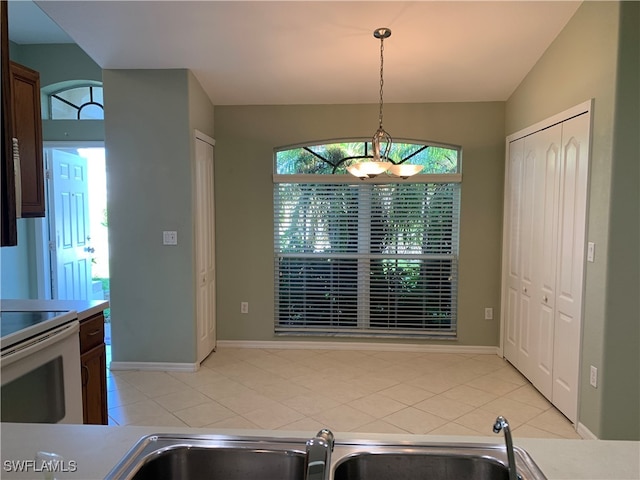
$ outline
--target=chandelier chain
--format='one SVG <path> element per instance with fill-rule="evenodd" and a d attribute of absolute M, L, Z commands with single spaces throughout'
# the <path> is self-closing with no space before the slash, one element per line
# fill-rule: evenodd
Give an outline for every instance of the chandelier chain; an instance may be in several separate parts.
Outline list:
<path fill-rule="evenodd" d="M 384 37 L 381 37 L 380 54 L 380 91 L 379 114 L 379 126 L 382 130 L 383 120 L 383 92 L 384 80 L 383 76 L 384 64 L 384 58 L 383 54 L 384 50 Z"/>

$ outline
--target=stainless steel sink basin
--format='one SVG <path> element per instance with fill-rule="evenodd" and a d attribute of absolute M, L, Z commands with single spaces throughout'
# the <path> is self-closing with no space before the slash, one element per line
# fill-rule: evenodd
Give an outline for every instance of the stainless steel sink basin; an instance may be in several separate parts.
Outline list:
<path fill-rule="evenodd" d="M 287 438 L 199 435 L 175 435 L 160 434 L 141 438 L 107 476 L 106 480 L 220 479 L 229 480 L 305 480 L 305 444 L 308 438 Z M 326 479 L 335 480 L 448 480 L 452 479 L 505 480 L 509 479 L 507 455 L 504 445 L 482 444 L 389 443 L 354 440 L 342 441 L 338 438 L 335 442 Z M 518 474 L 522 480 L 547 480 L 543 474 L 524 450 L 514 447 Z"/>
<path fill-rule="evenodd" d="M 363 444 L 359 443 L 348 446 L 340 459 L 336 459 L 333 470 L 333 480 L 419 480 L 423 479 L 454 480 L 472 479 L 477 480 L 509 480 L 509 475 L 506 450 L 503 445 L 481 444 L 379 444 Z M 517 473 L 522 480 L 542 480 L 546 478 L 525 451 L 517 447 L 513 449 L 516 457 Z"/>
<path fill-rule="evenodd" d="M 379 454 L 370 454 L 366 453 L 345 460 L 335 469 L 334 480 L 355 480 L 359 479 L 376 480 L 390 480 L 428 478 L 444 480 L 477 479 L 508 480 L 508 470 L 505 466 L 494 460 L 489 458 L 448 455 L 399 453 Z"/>
<path fill-rule="evenodd" d="M 248 437 L 238 438 L 207 436 L 198 436 L 152 435 L 141 439 L 114 469 L 107 475 L 106 479 L 153 480 L 189 479 L 260 480 L 270 479 L 295 480 L 304 479 L 305 463 L 304 440 L 297 444 L 276 439 L 270 440 Z"/>

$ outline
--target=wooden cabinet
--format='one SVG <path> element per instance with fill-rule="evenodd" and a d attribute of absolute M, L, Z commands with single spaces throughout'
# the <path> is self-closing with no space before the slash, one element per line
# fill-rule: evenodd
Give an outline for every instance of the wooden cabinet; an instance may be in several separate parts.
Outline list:
<path fill-rule="evenodd" d="M 3 0 L 0 4 L 1 73 L 0 78 L 2 94 L 1 127 L 2 144 L 0 168 L 0 246 L 13 246 L 18 244 L 16 218 L 21 217 L 45 217 L 44 175 L 43 168 L 42 133 L 39 74 L 35 71 L 9 61 L 8 21 L 7 2 Z M 15 167 L 13 138 L 18 138 L 19 168 Z M 20 178 L 15 177 L 20 172 Z"/>
<path fill-rule="evenodd" d="M 83 420 L 85 424 L 108 424 L 106 374 L 106 350 L 104 342 L 104 316 L 102 312 L 80 322 L 80 340 L 83 410 Z"/>
<path fill-rule="evenodd" d="M 12 109 L 13 135 L 18 141 L 20 164 L 22 217 L 45 217 L 44 179 L 42 133 L 42 128 L 39 73 L 15 62 L 10 62 Z"/>
<path fill-rule="evenodd" d="M 0 172 L 0 246 L 10 246 L 17 245 L 15 182 L 12 146 L 12 137 L 13 133 L 11 107 L 11 86 L 10 75 L 7 1 L 0 1 L 0 36 L 1 50 L 0 54 L 1 66 L 0 75 L 2 99 L 1 106 L 1 143 L 2 141 Z"/>

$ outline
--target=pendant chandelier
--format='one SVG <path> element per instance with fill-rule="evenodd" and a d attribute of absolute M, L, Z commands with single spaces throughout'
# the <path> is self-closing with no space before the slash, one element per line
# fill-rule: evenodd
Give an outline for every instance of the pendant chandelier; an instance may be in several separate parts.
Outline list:
<path fill-rule="evenodd" d="M 389 157 L 392 144 L 392 137 L 383 129 L 383 92 L 384 80 L 383 76 L 384 70 L 384 39 L 391 37 L 391 30 L 385 27 L 383 28 L 377 28 L 373 33 L 374 37 L 380 40 L 380 86 L 379 109 L 379 126 L 372 138 L 373 160 L 356 163 L 347 167 L 347 171 L 353 175 L 362 179 L 373 178 L 385 172 L 398 177 L 407 178 L 421 171 L 424 167 L 419 165 L 399 164 L 394 164 Z"/>

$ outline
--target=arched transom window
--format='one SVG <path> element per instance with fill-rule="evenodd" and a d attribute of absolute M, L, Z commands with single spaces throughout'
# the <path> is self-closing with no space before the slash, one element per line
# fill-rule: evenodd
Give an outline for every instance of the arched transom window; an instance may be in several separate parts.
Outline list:
<path fill-rule="evenodd" d="M 99 83 L 91 84 L 76 85 L 49 93 L 49 118 L 55 120 L 65 119 L 66 120 L 100 120 L 104 119 L 103 97 L 103 88 Z"/>

